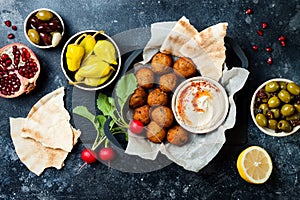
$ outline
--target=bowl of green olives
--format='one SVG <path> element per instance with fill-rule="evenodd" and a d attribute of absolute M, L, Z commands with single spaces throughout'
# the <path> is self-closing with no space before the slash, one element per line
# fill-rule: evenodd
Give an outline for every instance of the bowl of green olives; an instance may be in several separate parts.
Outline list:
<path fill-rule="evenodd" d="M 253 96 L 251 100 L 250 110 L 252 119 L 259 129 L 266 134 L 272 136 L 281 137 L 290 135 L 296 132 L 300 129 L 300 86 L 296 83 L 290 80 L 282 78 L 276 78 L 267 81 L 258 87 Z"/>
<path fill-rule="evenodd" d="M 38 48 L 46 49 L 47 48 L 56 47 L 60 42 L 64 34 L 64 24 L 62 19 L 59 14 L 52 10 L 47 8 L 40 8 L 31 12 L 26 18 L 24 22 L 24 33 L 27 40 L 34 46 Z"/>

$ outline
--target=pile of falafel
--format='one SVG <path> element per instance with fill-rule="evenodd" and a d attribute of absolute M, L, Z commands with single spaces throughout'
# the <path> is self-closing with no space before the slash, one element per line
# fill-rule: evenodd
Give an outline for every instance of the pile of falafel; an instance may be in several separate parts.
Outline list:
<path fill-rule="evenodd" d="M 141 121 L 145 127 L 145 134 L 149 141 L 156 143 L 161 143 L 167 141 L 172 144 L 179 146 L 186 144 L 189 140 L 189 132 L 184 129 L 178 124 L 174 118 L 170 102 L 172 94 L 178 85 L 185 79 L 196 75 L 198 72 L 195 65 L 191 59 L 185 57 L 173 58 L 172 55 L 158 52 L 152 58 L 150 65 L 139 66 L 135 74 L 138 83 L 138 87 L 131 96 L 129 100 L 129 107 L 133 109 L 133 119 Z"/>

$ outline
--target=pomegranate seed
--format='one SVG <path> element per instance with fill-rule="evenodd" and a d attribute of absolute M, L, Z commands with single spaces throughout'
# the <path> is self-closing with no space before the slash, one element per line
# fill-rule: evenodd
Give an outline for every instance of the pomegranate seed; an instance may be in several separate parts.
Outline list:
<path fill-rule="evenodd" d="M 286 42 L 283 40 L 284 41 L 280 41 L 282 47 L 285 47 L 286 46 Z"/>
<path fill-rule="evenodd" d="M 268 27 L 268 24 L 265 22 L 262 23 L 262 28 L 264 29 Z"/>
<path fill-rule="evenodd" d="M 271 52 L 272 50 L 272 48 L 271 47 L 267 47 L 266 50 L 267 52 Z"/>
<path fill-rule="evenodd" d="M 267 64 L 271 65 L 273 62 L 272 58 L 270 56 L 267 60 Z"/>
<path fill-rule="evenodd" d="M 257 33 L 259 36 L 263 36 L 263 31 L 262 30 L 258 30 Z"/>
<path fill-rule="evenodd" d="M 252 48 L 255 52 L 256 51 L 258 50 L 258 46 L 257 45 L 253 45 Z"/>
<path fill-rule="evenodd" d="M 285 41 L 286 39 L 287 38 L 283 35 L 282 35 L 277 39 L 280 41 Z"/>
<path fill-rule="evenodd" d="M 12 30 L 16 31 L 17 30 L 17 26 L 13 25 L 12 28 Z"/>
<path fill-rule="evenodd" d="M 253 10 L 249 8 L 250 9 L 248 9 L 244 12 L 249 15 L 252 14 L 253 14 Z"/>
<path fill-rule="evenodd" d="M 11 34 L 8 34 L 7 38 L 10 39 L 14 39 L 15 35 L 14 37 L 14 34 L 10 33 Z"/>
<path fill-rule="evenodd" d="M 11 21 L 9 20 L 7 20 L 4 22 L 7 27 L 10 27 L 11 25 Z"/>
<path fill-rule="evenodd" d="M 4 54 L 6 53 L 2 54 L 1 59 L 4 60 L 8 59 L 9 58 L 8 54 Z"/>

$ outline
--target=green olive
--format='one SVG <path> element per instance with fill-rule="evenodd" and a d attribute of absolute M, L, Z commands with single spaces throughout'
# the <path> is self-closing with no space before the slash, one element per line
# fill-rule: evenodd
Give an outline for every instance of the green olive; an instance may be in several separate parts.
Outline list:
<path fill-rule="evenodd" d="M 265 91 L 268 92 L 275 92 L 280 88 L 278 82 L 274 81 L 267 83 L 265 87 Z"/>
<path fill-rule="evenodd" d="M 282 89 L 286 90 L 287 84 L 286 82 L 279 82 L 280 88 L 281 89 Z"/>
<path fill-rule="evenodd" d="M 261 114 L 257 114 L 255 118 L 258 125 L 262 127 L 266 127 L 267 125 L 267 119 L 266 118 L 263 114 L 259 113 Z"/>
<path fill-rule="evenodd" d="M 293 83 L 288 83 L 287 85 L 287 89 L 291 94 L 295 95 L 299 95 L 300 93 L 300 86 L 299 86 L 296 84 L 292 82 Z"/>
<path fill-rule="evenodd" d="M 281 108 L 281 110 L 280 111 L 283 116 L 287 117 L 288 116 L 292 116 L 290 115 L 294 114 L 295 110 L 294 106 L 290 104 L 284 104 Z"/>
<path fill-rule="evenodd" d="M 47 10 L 41 10 L 37 12 L 36 16 L 38 19 L 43 21 L 47 21 L 53 18 L 53 16 L 52 12 L 51 12 Z"/>
<path fill-rule="evenodd" d="M 291 94 L 286 90 L 283 89 L 279 91 L 281 92 L 278 93 L 278 97 L 281 101 L 285 103 L 289 103 L 291 100 Z"/>
<path fill-rule="evenodd" d="M 268 128 L 272 129 L 273 130 L 277 129 L 277 120 L 271 119 L 269 119 L 268 122 Z"/>
<path fill-rule="evenodd" d="M 295 103 L 294 106 L 297 112 L 300 113 L 300 104 Z"/>
<path fill-rule="evenodd" d="M 280 120 L 277 125 L 277 128 L 285 132 L 290 132 L 292 130 L 292 126 L 290 125 L 288 121 L 284 120 Z"/>
<path fill-rule="evenodd" d="M 271 97 L 268 101 L 268 106 L 271 108 L 275 108 L 279 106 L 281 102 L 280 103 L 280 99 L 276 96 Z"/>
<path fill-rule="evenodd" d="M 278 119 L 281 115 L 280 112 L 280 110 L 278 108 L 275 108 L 271 109 L 272 114 L 273 112 L 274 118 Z"/>
<path fill-rule="evenodd" d="M 29 38 L 33 43 L 38 44 L 39 44 L 40 40 L 40 37 L 38 32 L 34 29 L 29 29 L 27 34 Z"/>
<path fill-rule="evenodd" d="M 294 114 L 288 117 L 286 117 L 286 120 L 300 120 L 300 113 L 296 113 L 298 114 Z"/>
<path fill-rule="evenodd" d="M 267 115 L 267 111 L 269 110 L 268 104 L 264 103 L 260 105 L 259 108 L 260 109 L 261 109 L 263 114 L 266 115 Z"/>

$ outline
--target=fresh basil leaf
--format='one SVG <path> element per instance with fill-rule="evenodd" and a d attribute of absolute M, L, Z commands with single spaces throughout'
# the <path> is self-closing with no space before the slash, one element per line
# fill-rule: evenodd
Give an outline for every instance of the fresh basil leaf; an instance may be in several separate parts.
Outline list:
<path fill-rule="evenodd" d="M 130 73 L 123 76 L 118 83 L 116 87 L 116 95 L 118 98 L 118 103 L 122 111 L 125 104 L 130 95 L 132 95 L 137 87 L 137 81 L 135 75 L 132 73 Z"/>
<path fill-rule="evenodd" d="M 78 106 L 73 109 L 73 113 L 85 118 L 89 120 L 93 125 L 97 131 L 98 133 L 99 131 L 100 125 L 98 119 L 97 121 L 95 115 L 92 114 L 87 108 L 88 107 L 82 106 Z"/>

